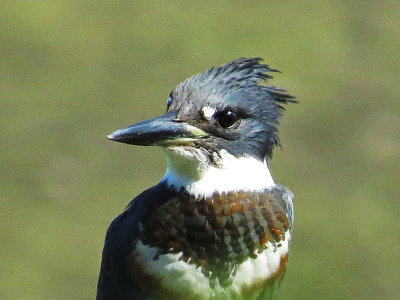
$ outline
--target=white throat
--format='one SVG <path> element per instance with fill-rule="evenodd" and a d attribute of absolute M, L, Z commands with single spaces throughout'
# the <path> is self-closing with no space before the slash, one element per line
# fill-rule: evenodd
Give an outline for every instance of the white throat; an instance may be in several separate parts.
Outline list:
<path fill-rule="evenodd" d="M 209 164 L 206 157 L 199 151 L 198 153 L 180 148 L 173 151 L 166 149 L 167 163 L 167 169 L 162 179 L 167 185 L 179 191 L 182 187 L 190 194 L 196 197 L 211 197 L 215 191 L 219 193 L 234 191 L 261 191 L 265 189 L 273 187 L 275 184 L 268 168 L 266 161 L 261 161 L 252 157 L 242 157 L 238 158 L 230 154 L 225 150 L 219 151 L 218 167 Z"/>

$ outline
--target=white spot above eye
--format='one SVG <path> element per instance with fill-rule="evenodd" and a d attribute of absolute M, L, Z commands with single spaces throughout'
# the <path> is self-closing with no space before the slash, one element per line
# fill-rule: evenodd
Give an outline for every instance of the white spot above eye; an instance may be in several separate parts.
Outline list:
<path fill-rule="evenodd" d="M 202 109 L 202 113 L 203 117 L 207 120 L 211 120 L 211 119 L 215 113 L 216 109 L 212 107 L 208 106 L 204 106 Z"/>

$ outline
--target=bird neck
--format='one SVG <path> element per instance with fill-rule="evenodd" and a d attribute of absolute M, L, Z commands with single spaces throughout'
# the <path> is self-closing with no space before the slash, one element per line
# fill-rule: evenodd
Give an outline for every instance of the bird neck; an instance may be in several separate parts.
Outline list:
<path fill-rule="evenodd" d="M 253 157 L 248 156 L 244 157 L 236 157 L 223 150 L 218 153 L 218 160 L 217 164 L 213 164 L 204 156 L 198 153 L 191 151 L 190 155 L 181 151 L 171 151 L 166 149 L 167 165 L 167 169 L 162 180 L 166 185 L 178 191 L 183 189 L 190 194 L 197 198 L 206 197 L 211 197 L 215 192 L 220 194 L 235 191 L 258 192 L 275 186 L 275 184 L 269 170 L 266 160 L 262 161 Z"/>

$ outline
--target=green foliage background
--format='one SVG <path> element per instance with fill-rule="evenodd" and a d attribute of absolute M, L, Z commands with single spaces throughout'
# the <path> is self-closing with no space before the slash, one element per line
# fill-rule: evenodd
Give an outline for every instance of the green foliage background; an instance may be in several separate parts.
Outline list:
<path fill-rule="evenodd" d="M 169 91 L 186 77 L 241 56 L 262 56 L 268 64 L 281 70 L 273 83 L 289 90 L 301 103 L 289 106 L 280 129 L 283 150 L 276 149 L 271 168 L 275 181 L 291 188 L 295 192 L 296 218 L 287 275 L 279 299 L 398 299 L 400 292 L 400 244 L 399 207 L 400 111 L 399 96 L 400 2 L 396 0 L 377 1 L 197 1 L 3 1 L 0 10 L 0 130 L 1 141 L 0 177 L 0 299 L 94 299 L 104 234 L 109 223 L 136 194 L 160 180 L 166 166 L 161 150 L 128 146 L 109 142 L 105 136 L 115 129 L 163 113 Z"/>

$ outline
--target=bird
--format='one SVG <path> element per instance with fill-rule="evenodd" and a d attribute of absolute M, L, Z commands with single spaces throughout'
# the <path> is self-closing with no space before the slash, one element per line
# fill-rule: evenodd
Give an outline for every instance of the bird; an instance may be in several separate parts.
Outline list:
<path fill-rule="evenodd" d="M 246 58 L 242 57 L 216 67 L 212 67 L 183 81 L 172 90 L 167 99 L 165 114 L 119 129 L 108 135 L 109 140 L 132 145 L 161 147 L 166 154 L 167 168 L 160 182 L 141 193 L 130 202 L 120 215 L 113 220 L 106 233 L 97 288 L 97 300 L 114 299 L 178 300 L 237 299 L 275 299 L 286 268 L 294 216 L 293 203 L 293 193 L 287 188 L 274 182 L 268 165 L 275 147 L 280 145 L 278 126 L 286 104 L 297 102 L 286 90 L 269 84 L 273 73 L 280 72 L 263 63 L 260 57 Z"/>

